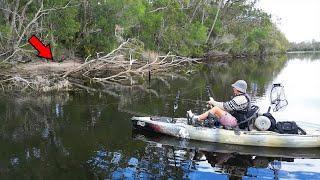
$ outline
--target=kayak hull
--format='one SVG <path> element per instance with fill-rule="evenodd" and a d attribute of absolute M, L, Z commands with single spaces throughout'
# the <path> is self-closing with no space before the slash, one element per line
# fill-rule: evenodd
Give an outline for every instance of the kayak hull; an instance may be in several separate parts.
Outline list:
<path fill-rule="evenodd" d="M 175 119 L 164 117 L 133 117 L 132 120 L 133 125 L 138 129 L 141 129 L 164 134 L 181 138 L 203 141 L 219 143 L 241 145 L 255 146 L 274 147 L 306 148 L 320 147 L 320 135 L 312 135 L 280 134 L 275 132 L 267 131 L 247 131 L 241 130 L 237 132 L 234 130 L 230 130 L 219 128 L 198 127 L 192 126 L 187 124 L 187 118 L 173 118 Z"/>
<path fill-rule="evenodd" d="M 133 138 L 136 140 L 143 141 L 152 144 L 157 147 L 162 146 L 170 146 L 178 149 L 180 148 L 184 149 L 197 150 L 208 152 L 217 153 L 237 154 L 242 155 L 249 155 L 263 157 L 291 158 L 306 159 L 320 159 L 320 153 L 319 148 L 298 148 L 268 147 L 248 146 L 228 144 L 217 143 L 201 141 L 193 140 L 188 140 L 165 135 L 157 133 L 153 133 L 148 131 L 133 130 Z"/>

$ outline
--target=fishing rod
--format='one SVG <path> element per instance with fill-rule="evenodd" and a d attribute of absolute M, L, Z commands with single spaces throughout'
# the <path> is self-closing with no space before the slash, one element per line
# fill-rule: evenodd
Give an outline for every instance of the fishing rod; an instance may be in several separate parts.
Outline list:
<path fill-rule="evenodd" d="M 179 101 L 184 102 L 182 101 L 189 102 L 195 102 L 193 103 L 201 102 L 206 103 L 207 101 L 202 100 L 190 99 L 184 98 L 180 98 Z M 173 98 L 168 98 L 171 99 Z M 175 99 L 175 98 L 174 97 L 174 99 Z"/>
<path fill-rule="evenodd" d="M 207 96 L 210 97 L 208 98 L 213 97 L 213 93 L 211 88 L 209 88 L 211 87 L 207 85 L 206 88 Z"/>
<path fill-rule="evenodd" d="M 178 107 L 179 100 L 186 101 L 195 102 L 199 103 L 197 102 L 208 102 L 206 101 L 199 100 L 185 99 L 180 99 L 181 92 L 179 89 L 178 91 L 175 98 L 173 106 L 173 110 L 172 121 L 174 121 L 175 114 L 179 106 Z M 206 86 L 206 89 L 205 87 L 208 96 L 210 100 L 210 97 L 213 97 L 213 94 L 211 89 L 210 86 Z"/>
<path fill-rule="evenodd" d="M 209 99 L 214 97 L 211 87 L 209 81 L 208 75 L 207 74 L 203 72 L 203 75 L 205 80 L 206 86 L 205 87 L 208 98 Z M 212 108 L 213 107 L 210 103 L 208 107 L 208 108 Z"/>
<path fill-rule="evenodd" d="M 211 87 L 207 85 L 206 88 L 206 92 L 209 99 L 212 98 L 213 98 L 213 93 L 211 88 L 209 88 Z M 213 107 L 211 104 L 207 105 L 211 108 Z"/>
<path fill-rule="evenodd" d="M 176 95 L 173 107 L 173 112 L 172 121 L 174 121 L 175 113 L 177 111 L 178 107 L 178 105 L 180 97 L 180 92 L 181 94 L 180 90 L 178 90 L 177 95 Z"/>

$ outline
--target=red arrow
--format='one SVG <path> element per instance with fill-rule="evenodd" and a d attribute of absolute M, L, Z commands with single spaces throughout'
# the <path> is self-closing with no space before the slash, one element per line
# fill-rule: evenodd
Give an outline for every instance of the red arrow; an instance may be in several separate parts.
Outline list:
<path fill-rule="evenodd" d="M 45 59 L 53 60 L 52 54 L 50 46 L 50 44 L 46 46 L 34 35 L 30 38 L 29 38 L 28 42 L 38 51 L 38 56 L 42 58 L 47 58 Z"/>

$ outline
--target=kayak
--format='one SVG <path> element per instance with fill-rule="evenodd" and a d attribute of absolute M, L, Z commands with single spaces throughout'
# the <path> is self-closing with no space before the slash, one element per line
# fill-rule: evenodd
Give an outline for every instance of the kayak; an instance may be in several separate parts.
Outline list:
<path fill-rule="evenodd" d="M 135 128 L 168 135 L 180 138 L 202 141 L 218 143 L 240 145 L 252 146 L 273 147 L 301 148 L 311 148 L 320 147 L 320 134 L 310 134 L 307 131 L 307 135 L 289 134 L 280 134 L 276 132 L 268 131 L 260 131 L 254 130 L 250 131 L 244 130 L 229 130 L 218 127 L 211 128 L 199 126 L 193 126 L 188 124 L 187 118 L 156 117 L 132 117 L 132 123 Z"/>
<path fill-rule="evenodd" d="M 169 136 L 157 133 L 153 133 L 148 131 L 133 130 L 133 139 L 145 142 L 150 144 L 154 144 L 155 146 L 160 147 L 166 146 L 173 147 L 177 149 L 181 149 L 197 150 L 214 153 L 225 153 L 232 154 L 247 155 L 263 157 L 288 158 L 301 159 L 320 159 L 320 153 L 319 148 L 286 148 L 268 147 L 248 146 L 227 144 L 208 142 L 193 140 L 179 139 L 172 136 Z"/>

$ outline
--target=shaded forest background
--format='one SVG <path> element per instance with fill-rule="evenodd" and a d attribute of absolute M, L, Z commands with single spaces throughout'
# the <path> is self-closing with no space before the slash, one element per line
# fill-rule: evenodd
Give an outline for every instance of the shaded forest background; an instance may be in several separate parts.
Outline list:
<path fill-rule="evenodd" d="M 0 0 L 0 60 L 15 61 L 23 61 L 31 58 L 30 54 L 35 52 L 27 42 L 30 36 L 35 34 L 51 45 L 55 59 L 76 58 L 84 59 L 90 55 L 94 56 L 100 52 L 109 52 L 129 38 L 134 38 L 143 42 L 145 50 L 166 53 L 170 52 L 180 56 L 201 57 L 206 54 L 229 54 L 237 56 L 274 54 L 284 52 L 288 49 L 289 44 L 286 38 L 271 21 L 271 16 L 259 9 L 255 8 L 257 1 L 239 0 L 121 0 L 57 0 L 53 1 L 43 0 Z"/>

